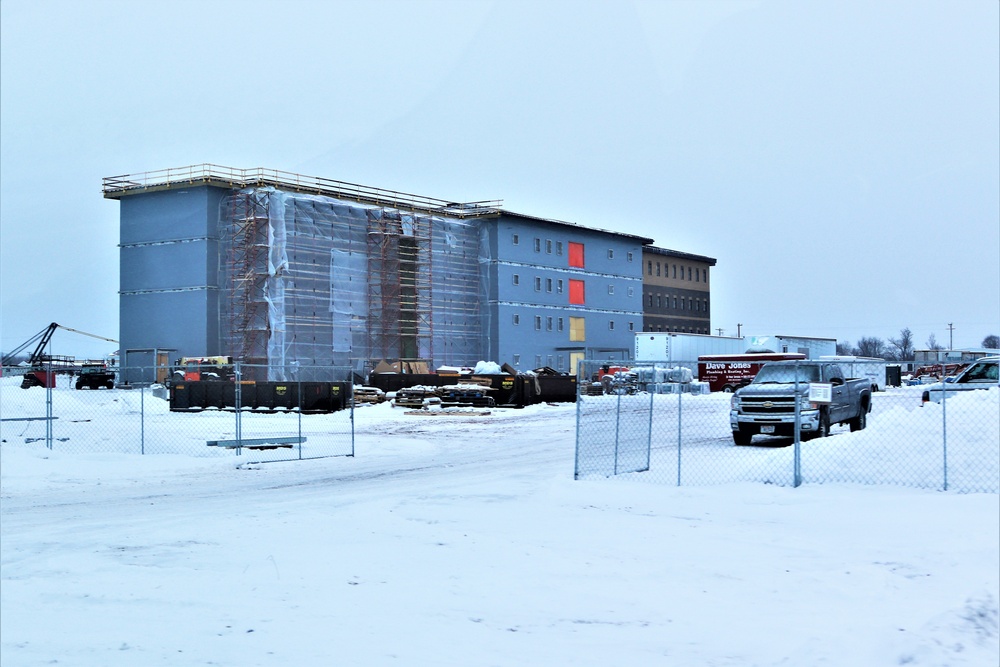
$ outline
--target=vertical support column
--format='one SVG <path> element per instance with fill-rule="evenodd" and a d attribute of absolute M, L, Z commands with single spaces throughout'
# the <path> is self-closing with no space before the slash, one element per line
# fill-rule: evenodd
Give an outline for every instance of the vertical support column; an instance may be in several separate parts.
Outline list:
<path fill-rule="evenodd" d="M 947 420 L 946 416 L 947 410 L 946 406 L 948 394 L 947 389 L 949 384 L 945 382 L 946 374 L 946 366 L 942 365 L 941 373 L 942 395 L 942 435 L 943 449 L 942 453 L 943 457 L 943 490 L 948 491 L 948 463 L 947 440 Z"/>
<path fill-rule="evenodd" d="M 800 365 L 797 361 L 794 365 L 794 442 L 793 481 L 793 487 L 798 488 L 801 484 L 801 438 L 800 434 L 801 418 L 801 407 L 799 377 L 800 369 Z"/>

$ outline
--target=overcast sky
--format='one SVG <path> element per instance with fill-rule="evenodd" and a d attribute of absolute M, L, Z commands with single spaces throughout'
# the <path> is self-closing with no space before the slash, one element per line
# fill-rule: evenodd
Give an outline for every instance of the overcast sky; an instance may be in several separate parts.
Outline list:
<path fill-rule="evenodd" d="M 10 350 L 52 322 L 116 339 L 118 330 L 118 203 L 101 197 L 101 177 L 209 162 L 239 168 L 268 167 L 452 200 L 502 199 L 509 210 L 655 238 L 658 246 L 714 257 L 712 327 L 727 333 L 809 335 L 855 341 L 862 336 L 893 337 L 909 326 L 920 349 L 931 334 L 947 346 L 952 323 L 955 347 L 978 346 L 987 334 L 1000 334 L 1000 6 L 997 0 L 887 1 L 461 2 L 133 2 L 2 0 L 0 15 L 0 348 Z M 110 352 L 114 347 L 62 331 L 54 339 L 53 353 L 82 356 Z"/>

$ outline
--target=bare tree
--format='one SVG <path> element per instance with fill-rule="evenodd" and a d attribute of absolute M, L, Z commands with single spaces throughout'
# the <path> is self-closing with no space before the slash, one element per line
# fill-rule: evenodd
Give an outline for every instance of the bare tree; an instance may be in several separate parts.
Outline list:
<path fill-rule="evenodd" d="M 837 343 L 836 348 L 836 354 L 843 356 L 852 356 L 854 349 L 850 341 L 846 340 Z"/>
<path fill-rule="evenodd" d="M 890 338 L 889 342 L 896 348 L 893 355 L 895 360 L 904 361 L 909 361 L 914 359 L 914 347 L 912 331 L 908 327 L 901 330 L 898 338 Z"/>
<path fill-rule="evenodd" d="M 931 333 L 926 342 L 927 349 L 936 351 L 944 349 L 943 345 L 939 344 L 936 340 L 935 334 Z"/>
<path fill-rule="evenodd" d="M 857 356 L 883 358 L 885 354 L 885 343 L 879 337 L 862 337 L 858 342 L 856 350 Z"/>
<path fill-rule="evenodd" d="M 984 338 L 981 344 L 983 348 L 996 349 L 1000 348 L 1000 336 L 994 334 L 990 334 Z"/>

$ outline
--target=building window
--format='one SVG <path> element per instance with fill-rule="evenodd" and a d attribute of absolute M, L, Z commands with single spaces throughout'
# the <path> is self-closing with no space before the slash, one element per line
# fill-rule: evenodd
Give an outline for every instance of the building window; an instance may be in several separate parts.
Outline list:
<path fill-rule="evenodd" d="M 614 286 L 613 284 L 609 284 L 608 287 L 608 293 L 609 295 L 613 295 L 614 293 Z"/>
<path fill-rule="evenodd" d="M 569 254 L 568 263 L 570 267 L 579 268 L 585 268 L 585 251 L 584 244 L 575 242 L 569 242 Z"/>
<path fill-rule="evenodd" d="M 689 267 L 687 269 L 687 279 L 688 281 L 692 280 L 692 269 L 693 268 Z"/>
<path fill-rule="evenodd" d="M 576 305 L 583 305 L 586 303 L 585 298 L 585 284 L 583 280 L 569 279 L 569 303 Z"/>
<path fill-rule="evenodd" d="M 552 254 L 552 241 L 548 239 L 547 238 L 545 242 L 546 252 L 548 254 Z"/>
<path fill-rule="evenodd" d="M 512 316 L 513 325 L 515 326 L 519 325 L 519 314 L 514 313 Z"/>
<path fill-rule="evenodd" d="M 659 276 L 661 275 L 661 266 L 659 262 L 657 262 L 656 265 L 656 276 L 660 277 Z"/>
<path fill-rule="evenodd" d="M 535 291 L 541 291 L 541 285 L 542 285 L 540 277 L 536 276 L 535 278 L 534 276 L 534 287 Z"/>
<path fill-rule="evenodd" d="M 556 356 L 557 362 L 557 370 L 563 371 L 565 368 L 565 355 L 560 354 Z"/>
<path fill-rule="evenodd" d="M 518 354 L 514 354 L 513 357 L 513 362 L 515 366 L 519 366 L 520 362 L 520 355 Z"/>
<path fill-rule="evenodd" d="M 634 331 L 634 322 L 629 321 L 628 328 L 630 332 L 633 331 Z"/>
<path fill-rule="evenodd" d="M 627 262 L 633 262 L 634 257 L 632 252 L 628 252 L 627 255 Z"/>
<path fill-rule="evenodd" d="M 608 252 L 608 258 L 609 260 L 614 259 L 614 251 L 613 249 L 609 249 Z"/>
<path fill-rule="evenodd" d="M 676 310 L 678 307 L 677 297 L 675 295 L 672 302 L 673 304 L 672 308 Z"/>
<path fill-rule="evenodd" d="M 677 277 L 677 265 L 673 263 L 672 268 L 673 272 L 673 276 L 672 277 L 676 279 Z"/>
<path fill-rule="evenodd" d="M 512 245 L 519 245 L 519 235 L 515 233 L 516 234 L 512 234 Z"/>
<path fill-rule="evenodd" d="M 653 306 L 653 296 L 654 295 L 650 294 L 648 296 L 648 301 L 649 301 L 648 305 L 651 309 Z"/>
<path fill-rule="evenodd" d="M 556 244 L 556 254 L 560 256 L 562 256 L 563 252 L 563 244 L 561 241 L 557 241 Z"/>
<path fill-rule="evenodd" d="M 546 292 L 552 293 L 553 289 L 553 282 L 551 278 L 547 278 L 546 281 Z"/>
<path fill-rule="evenodd" d="M 695 282 L 700 282 L 700 270 L 696 268 L 694 272 L 695 278 Z"/>
<path fill-rule="evenodd" d="M 546 317 L 546 331 L 552 331 L 553 329 L 553 318 L 551 317 Z"/>
<path fill-rule="evenodd" d="M 570 335 L 569 337 L 570 341 L 581 342 L 586 340 L 585 333 L 585 318 L 581 317 L 569 317 Z"/>
<path fill-rule="evenodd" d="M 564 288 L 564 284 L 562 279 L 558 279 L 560 280 L 557 280 L 557 293 L 562 294 Z"/>
<path fill-rule="evenodd" d="M 615 328 L 615 324 L 614 320 L 609 320 L 609 330 L 614 330 Z"/>
<path fill-rule="evenodd" d="M 515 286 L 519 285 L 519 274 L 513 274 L 512 278 L 513 284 Z"/>
<path fill-rule="evenodd" d="M 702 269 L 703 277 L 703 278 L 702 282 L 707 283 L 708 281 L 707 269 Z"/>
<path fill-rule="evenodd" d="M 535 355 L 535 368 L 540 368 L 542 365 L 542 356 L 540 355 Z"/>
<path fill-rule="evenodd" d="M 634 288 L 632 287 L 628 287 L 627 292 L 627 296 L 629 297 L 633 297 L 634 295 Z"/>
<path fill-rule="evenodd" d="M 557 320 L 557 330 L 560 332 L 564 331 L 564 318 L 560 317 Z"/>
<path fill-rule="evenodd" d="M 536 253 L 541 251 L 541 239 L 539 238 L 534 238 L 533 243 L 534 241 L 534 250 Z"/>
<path fill-rule="evenodd" d="M 537 332 L 541 330 L 541 325 L 542 321 L 541 316 L 535 316 L 534 319 L 534 328 Z"/>
<path fill-rule="evenodd" d="M 652 261 L 648 259 L 647 265 L 647 269 L 648 275 L 652 276 L 653 272 L 652 265 Z"/>
<path fill-rule="evenodd" d="M 661 308 L 662 306 L 661 299 L 661 295 L 657 295 L 656 298 L 656 302 L 657 308 Z M 650 306 L 652 306 L 652 295 L 650 298 L 651 301 Z"/>

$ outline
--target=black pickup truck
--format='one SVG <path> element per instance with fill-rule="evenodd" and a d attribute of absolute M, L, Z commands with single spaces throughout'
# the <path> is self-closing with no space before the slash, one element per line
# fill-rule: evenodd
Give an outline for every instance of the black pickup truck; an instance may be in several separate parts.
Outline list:
<path fill-rule="evenodd" d="M 76 381 L 75 387 L 78 391 L 85 388 L 94 389 L 98 389 L 103 387 L 109 389 L 113 389 L 115 385 L 115 373 L 102 364 L 86 364 L 81 367 L 80 374 Z"/>
<path fill-rule="evenodd" d="M 866 378 L 854 379 L 846 378 L 838 364 L 806 361 L 778 361 L 764 365 L 751 383 L 735 392 L 731 400 L 730 422 L 735 445 L 749 445 L 755 434 L 794 436 L 796 401 L 799 407 L 799 435 L 802 440 L 829 435 L 831 425 L 848 422 L 852 431 L 864 429 L 871 409 L 871 382 Z M 811 402 L 809 394 L 809 383 L 829 384 L 831 401 L 827 402 Z M 796 379 L 799 388 L 796 395 Z"/>

